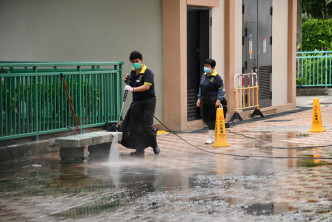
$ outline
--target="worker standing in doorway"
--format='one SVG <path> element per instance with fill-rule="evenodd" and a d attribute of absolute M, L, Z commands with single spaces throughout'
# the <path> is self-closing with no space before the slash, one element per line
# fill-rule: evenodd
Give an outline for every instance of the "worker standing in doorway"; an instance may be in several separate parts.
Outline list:
<path fill-rule="evenodd" d="M 128 83 L 125 87 L 125 89 L 133 93 L 133 100 L 122 124 L 120 131 L 124 133 L 120 144 L 131 149 L 136 149 L 136 151 L 131 153 L 131 155 L 144 155 L 144 149 L 148 147 L 152 147 L 155 154 L 159 154 L 160 150 L 157 143 L 156 136 L 156 131 L 153 127 L 153 118 L 156 106 L 156 102 L 154 78 L 154 74 L 151 69 L 150 69 L 143 64 L 143 57 L 141 53 L 137 51 L 132 51 L 129 58 L 132 64 L 132 72 L 124 77 L 124 81 Z"/>
<path fill-rule="evenodd" d="M 216 109 L 222 105 L 224 113 L 224 118 L 226 118 L 227 106 L 227 102 L 225 96 L 225 91 L 223 81 L 216 71 L 215 69 L 216 61 L 212 59 L 206 59 L 204 66 L 204 74 L 202 75 L 199 88 L 198 99 L 196 103 L 196 107 L 199 107 L 203 106 L 203 121 L 208 127 L 208 137 L 205 143 L 208 144 L 212 144 L 214 141 L 214 136 L 216 117 Z"/>

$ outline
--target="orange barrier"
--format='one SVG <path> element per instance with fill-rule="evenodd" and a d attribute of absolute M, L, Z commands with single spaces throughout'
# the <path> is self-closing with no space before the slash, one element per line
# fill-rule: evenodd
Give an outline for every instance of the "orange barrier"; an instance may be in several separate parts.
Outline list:
<path fill-rule="evenodd" d="M 261 117 L 265 117 L 264 116 L 259 109 L 258 97 L 258 93 L 259 89 L 258 82 L 257 73 L 249 73 L 247 74 L 235 74 L 234 77 L 234 97 L 235 111 L 230 121 L 234 121 L 234 119 L 236 119 L 243 120 L 238 112 L 238 110 L 243 110 L 253 108 L 255 108 L 254 112 L 251 115 L 252 118 L 256 115 L 260 115 Z"/>

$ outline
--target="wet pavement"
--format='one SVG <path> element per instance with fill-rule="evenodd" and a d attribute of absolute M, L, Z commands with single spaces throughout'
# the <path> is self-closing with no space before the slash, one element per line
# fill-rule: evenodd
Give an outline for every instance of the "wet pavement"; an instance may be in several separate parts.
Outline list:
<path fill-rule="evenodd" d="M 332 129 L 332 100 L 327 99 L 321 102 L 323 124 L 328 131 L 321 133 L 308 133 L 311 126 L 312 111 L 309 104 L 302 104 L 302 109 L 282 115 L 276 115 L 238 124 L 227 131 L 227 139 L 230 147 L 217 149 L 205 144 L 206 130 L 178 134 L 197 148 L 191 146 L 173 134 L 164 134 L 157 136 L 162 153 L 155 155 L 150 147 L 143 157 L 135 157 L 128 155 L 132 151 L 120 146 L 120 162 L 115 163 L 107 160 L 91 161 L 85 164 L 60 164 L 59 153 L 38 156 L 4 163 L 0 163 L 0 221 L 154 221 L 326 221 L 332 221 Z"/>

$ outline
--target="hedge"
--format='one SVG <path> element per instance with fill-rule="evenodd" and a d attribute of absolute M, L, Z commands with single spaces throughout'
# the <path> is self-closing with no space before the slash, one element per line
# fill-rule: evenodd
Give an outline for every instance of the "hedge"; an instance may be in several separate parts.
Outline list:
<path fill-rule="evenodd" d="M 307 21 L 302 24 L 302 51 L 312 51 L 316 50 L 323 51 L 328 51 L 332 50 L 332 19 L 325 20 L 321 20 L 313 19 Z"/>

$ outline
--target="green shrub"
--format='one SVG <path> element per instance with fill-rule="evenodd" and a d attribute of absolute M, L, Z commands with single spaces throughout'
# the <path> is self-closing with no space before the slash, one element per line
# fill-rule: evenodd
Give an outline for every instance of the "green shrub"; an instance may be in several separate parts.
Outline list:
<path fill-rule="evenodd" d="M 302 51 L 312 51 L 316 50 L 323 51 L 327 51 L 332 50 L 332 19 L 325 20 L 321 20 L 313 19 L 307 21 L 302 24 Z"/>

